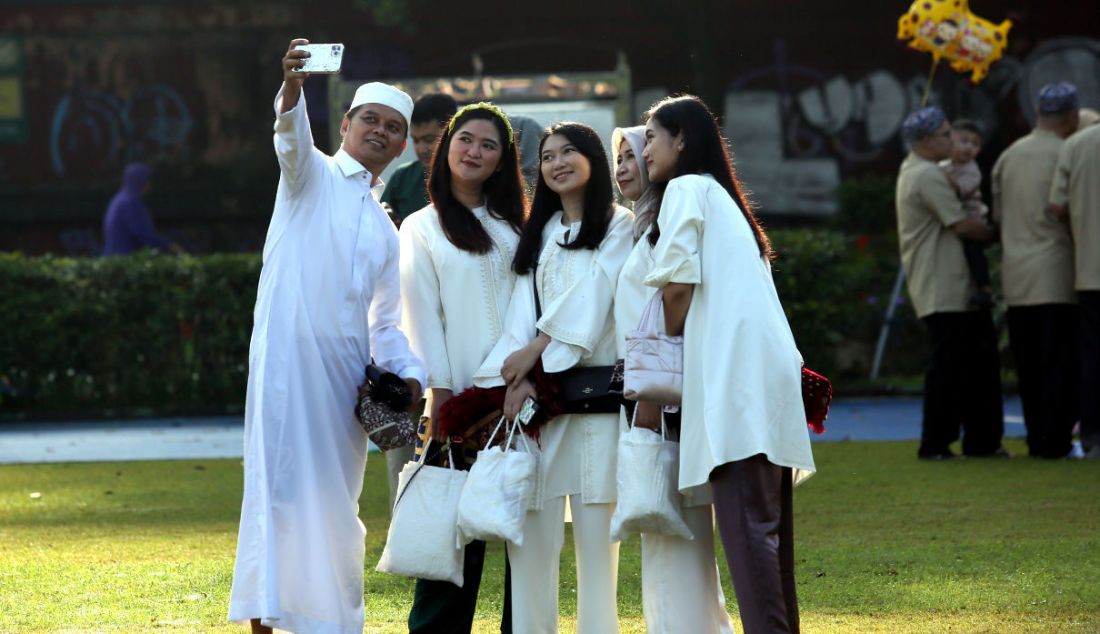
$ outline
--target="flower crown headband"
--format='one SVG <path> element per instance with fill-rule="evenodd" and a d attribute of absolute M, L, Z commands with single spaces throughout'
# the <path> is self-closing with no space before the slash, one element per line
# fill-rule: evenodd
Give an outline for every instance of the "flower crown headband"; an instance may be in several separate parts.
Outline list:
<path fill-rule="evenodd" d="M 448 135 L 453 134 L 456 121 L 464 114 L 477 110 L 486 110 L 500 118 L 503 122 L 507 130 L 508 136 L 508 147 L 514 146 L 514 132 L 511 124 L 508 118 L 502 110 L 494 104 L 487 102 L 479 102 L 464 106 L 458 110 L 448 123 Z"/>

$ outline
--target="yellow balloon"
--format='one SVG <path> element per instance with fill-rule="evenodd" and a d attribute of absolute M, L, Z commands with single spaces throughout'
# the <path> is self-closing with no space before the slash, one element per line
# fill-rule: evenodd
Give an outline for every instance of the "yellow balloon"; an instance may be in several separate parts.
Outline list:
<path fill-rule="evenodd" d="M 947 59 L 954 70 L 964 73 L 969 72 L 972 83 L 978 83 L 985 77 L 991 64 L 1002 56 L 1012 22 L 1008 19 L 997 25 L 970 12 L 967 0 L 916 0 L 898 22 L 898 39 L 906 41 L 911 48 L 932 54 L 936 63 L 941 59 Z"/>

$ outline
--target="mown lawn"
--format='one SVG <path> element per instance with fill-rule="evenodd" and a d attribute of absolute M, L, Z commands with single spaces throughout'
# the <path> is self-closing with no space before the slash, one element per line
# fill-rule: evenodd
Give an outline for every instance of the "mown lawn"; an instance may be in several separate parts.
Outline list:
<path fill-rule="evenodd" d="M 814 446 L 820 473 L 795 492 L 798 577 L 804 633 L 1100 632 L 1100 463 L 1035 461 L 1027 458 L 925 464 L 914 459 L 914 443 L 827 443 Z M 0 632 L 243 632 L 224 620 L 231 577 L 240 499 L 240 461 L 165 462 L 0 466 Z M 412 582 L 373 572 L 386 535 L 384 460 L 370 460 L 361 508 L 368 530 L 366 587 L 367 633 L 401 632 L 411 598 Z M 624 632 L 642 633 L 638 540 L 627 541 L 621 549 L 619 610 Z M 475 632 L 495 632 L 501 605 L 503 548 L 491 544 Z M 562 570 L 562 631 L 571 632 L 575 597 L 571 544 L 567 541 Z M 736 610 L 733 592 L 724 578 L 731 612 Z"/>

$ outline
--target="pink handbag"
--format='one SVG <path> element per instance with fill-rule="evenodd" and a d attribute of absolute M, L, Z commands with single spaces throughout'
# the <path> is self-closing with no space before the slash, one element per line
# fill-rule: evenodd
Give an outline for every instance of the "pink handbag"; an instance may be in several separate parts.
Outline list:
<path fill-rule="evenodd" d="M 624 381 L 623 396 L 629 400 L 654 402 L 664 405 L 680 405 L 682 398 L 683 370 L 683 336 L 666 336 L 661 326 L 663 290 L 657 290 L 643 312 L 638 329 L 625 336 L 626 349 L 624 360 Z"/>

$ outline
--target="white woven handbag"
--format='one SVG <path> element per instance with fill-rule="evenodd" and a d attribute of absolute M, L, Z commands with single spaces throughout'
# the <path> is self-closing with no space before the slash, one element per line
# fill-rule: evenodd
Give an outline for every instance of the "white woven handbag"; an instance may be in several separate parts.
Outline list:
<path fill-rule="evenodd" d="M 522 546 L 524 525 L 538 475 L 537 456 L 531 452 L 526 436 L 522 431 L 518 434 L 524 446 L 522 451 L 512 446 L 519 424 L 517 420 L 503 430 L 508 433 L 507 440 L 498 447 L 492 447 L 493 440 L 506 422 L 503 416 L 489 439 L 485 449 L 478 452 L 477 458 L 470 470 L 459 501 L 457 522 L 459 542 L 464 545 L 476 539 L 486 541 L 507 541 L 517 546 Z"/>
<path fill-rule="evenodd" d="M 648 303 L 643 313 L 637 330 L 626 335 L 625 340 L 626 348 L 624 358 L 624 397 L 628 399 L 655 402 L 664 405 L 680 405 L 682 398 L 683 368 L 683 336 L 667 336 L 661 327 L 663 290 L 658 289 Z"/>
<path fill-rule="evenodd" d="M 632 533 L 660 533 L 692 540 L 694 536 L 682 517 L 681 497 L 678 488 L 679 443 L 667 439 L 667 432 L 662 419 L 662 433 L 658 434 L 651 430 L 632 425 L 620 438 L 618 447 L 617 480 L 617 502 L 610 524 L 610 538 L 612 542 L 622 541 Z"/>
<path fill-rule="evenodd" d="M 376 567 L 377 571 L 415 578 L 448 581 L 460 587 L 463 583 L 464 549 L 458 545 L 456 520 L 459 497 L 468 472 L 453 469 L 453 458 L 449 469 L 423 464 L 432 443 L 429 439 L 419 460 L 408 462 L 400 473 L 397 497 L 389 527 L 386 544 Z"/>

